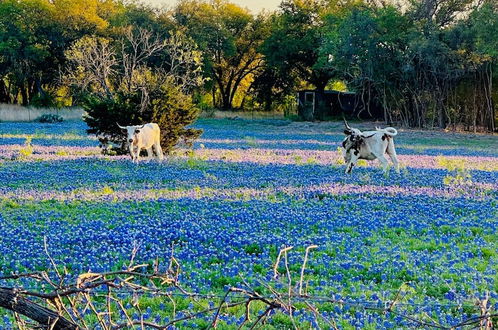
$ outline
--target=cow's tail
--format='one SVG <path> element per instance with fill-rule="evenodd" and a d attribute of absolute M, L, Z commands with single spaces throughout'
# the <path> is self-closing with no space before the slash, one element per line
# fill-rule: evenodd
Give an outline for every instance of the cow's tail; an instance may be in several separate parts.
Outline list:
<path fill-rule="evenodd" d="M 388 128 L 384 128 L 382 131 L 386 134 L 393 137 L 394 136 L 396 136 L 398 132 L 397 131 L 395 128 L 391 127 L 386 127 Z"/>

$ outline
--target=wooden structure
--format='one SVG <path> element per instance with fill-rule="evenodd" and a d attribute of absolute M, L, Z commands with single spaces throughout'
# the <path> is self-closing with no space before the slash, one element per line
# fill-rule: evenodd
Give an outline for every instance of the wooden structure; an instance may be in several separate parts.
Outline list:
<path fill-rule="evenodd" d="M 317 120 L 324 120 L 328 118 L 346 115 L 350 117 L 358 117 L 362 119 L 378 119 L 383 118 L 383 113 L 381 107 L 372 102 L 365 104 L 360 95 L 352 92 L 344 92 L 333 90 L 320 91 L 316 90 L 302 90 L 297 93 L 298 107 L 298 113 L 301 118 L 308 121 Z"/>

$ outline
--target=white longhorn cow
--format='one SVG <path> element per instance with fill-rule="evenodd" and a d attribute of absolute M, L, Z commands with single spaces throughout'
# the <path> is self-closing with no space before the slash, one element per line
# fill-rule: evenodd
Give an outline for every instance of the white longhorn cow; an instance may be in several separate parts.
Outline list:
<path fill-rule="evenodd" d="M 353 166 L 357 164 L 358 159 L 371 160 L 379 159 L 383 167 L 384 172 L 387 172 L 388 168 L 388 162 L 385 156 L 385 152 L 389 155 L 394 165 L 397 172 L 399 173 L 399 164 L 394 145 L 393 137 L 397 135 L 397 131 L 395 128 L 389 127 L 382 129 L 376 128 L 376 131 L 369 131 L 361 132 L 360 130 L 350 127 L 346 121 L 344 121 L 346 127 L 344 133 L 346 136 L 342 143 L 344 150 L 344 158 L 347 165 L 345 173 L 351 173 Z"/>
<path fill-rule="evenodd" d="M 138 163 L 140 152 L 143 148 L 147 150 L 148 159 L 152 158 L 153 154 L 152 146 L 153 147 L 157 157 L 159 160 L 163 160 L 164 156 L 160 143 L 160 130 L 159 126 L 155 123 L 149 123 L 144 125 L 122 126 L 121 127 L 118 123 L 117 126 L 124 131 L 122 132 L 127 134 L 127 141 L 129 144 L 129 149 L 131 157 L 133 161 Z"/>

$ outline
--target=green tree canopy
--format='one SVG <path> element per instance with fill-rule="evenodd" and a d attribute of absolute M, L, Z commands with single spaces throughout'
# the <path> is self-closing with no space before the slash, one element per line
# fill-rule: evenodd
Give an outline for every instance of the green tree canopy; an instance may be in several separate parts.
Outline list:
<path fill-rule="evenodd" d="M 173 14 L 176 21 L 196 42 L 205 55 L 205 75 L 213 81 L 213 103 L 224 109 L 230 109 L 234 107 L 234 100 L 244 81 L 261 71 L 263 63 L 263 56 L 259 53 L 258 49 L 266 36 L 266 19 L 264 15 L 255 17 L 247 10 L 226 1 L 216 1 L 210 2 L 194 0 L 180 1 Z M 219 93 L 219 101 L 216 96 L 216 89 Z"/>

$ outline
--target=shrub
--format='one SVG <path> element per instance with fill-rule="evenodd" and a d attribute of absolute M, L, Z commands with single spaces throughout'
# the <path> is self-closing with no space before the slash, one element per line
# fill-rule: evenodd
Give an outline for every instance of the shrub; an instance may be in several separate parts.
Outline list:
<path fill-rule="evenodd" d="M 157 123 L 161 129 L 161 145 L 164 152 L 169 154 L 180 139 L 191 144 L 203 131 L 185 127 L 194 122 L 200 112 L 193 102 L 193 89 L 202 86 L 205 80 L 202 75 L 202 55 L 194 41 L 179 31 L 166 40 L 151 31 L 129 27 L 123 31 L 122 37 L 115 40 L 95 37 L 86 37 L 76 42 L 66 54 L 71 64 L 67 78 L 81 96 L 83 108 L 88 112 L 84 119 L 90 128 L 88 131 L 121 146 L 117 153 L 125 153 L 126 145 L 125 137 L 117 125 L 139 125 L 152 122 Z M 137 50 L 133 45 L 140 45 Z M 163 60 L 157 62 L 158 57 Z"/>
<path fill-rule="evenodd" d="M 59 123 L 64 121 L 63 117 L 60 116 L 55 114 L 44 114 L 38 118 L 38 121 L 41 123 Z"/>
<path fill-rule="evenodd" d="M 142 96 L 140 92 L 130 93 L 116 93 L 113 98 L 106 97 L 90 96 L 85 99 L 83 106 L 87 113 L 84 119 L 89 128 L 87 132 L 108 137 L 109 141 L 120 144 L 121 148 L 117 153 L 127 153 L 125 137 L 117 125 L 138 125 L 151 122 L 157 123 L 161 130 L 161 147 L 165 153 L 170 153 L 174 147 L 181 139 L 189 145 L 202 134 L 202 130 L 185 127 L 195 122 L 200 110 L 193 104 L 191 96 L 184 94 L 179 87 L 170 82 L 165 82 L 149 93 L 150 105 L 141 110 Z"/>
<path fill-rule="evenodd" d="M 193 142 L 202 134 L 202 130 L 184 127 L 193 123 L 197 118 L 199 114 L 199 109 L 193 103 L 192 97 L 183 93 L 180 87 L 170 83 L 162 85 L 155 96 L 155 100 L 151 102 L 151 113 L 152 121 L 156 122 L 161 129 L 161 145 L 165 153 L 170 153 L 174 146 L 182 139 L 187 145 L 192 146 Z"/>

